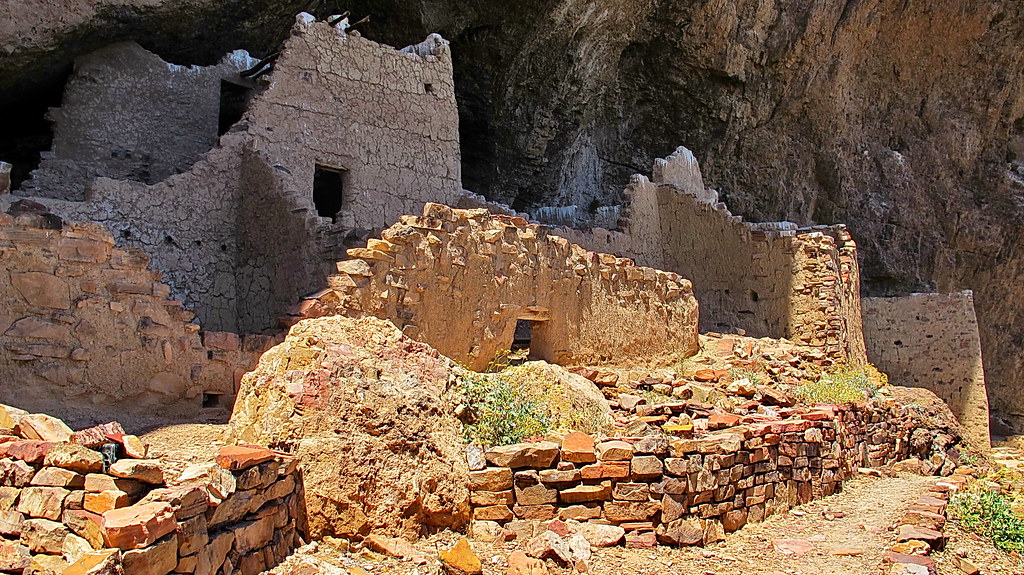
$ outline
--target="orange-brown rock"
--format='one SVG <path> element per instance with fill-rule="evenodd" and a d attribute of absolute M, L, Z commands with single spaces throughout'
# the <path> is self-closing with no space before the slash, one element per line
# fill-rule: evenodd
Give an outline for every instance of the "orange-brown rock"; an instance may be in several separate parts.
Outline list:
<path fill-rule="evenodd" d="M 479 575 L 483 573 L 482 563 L 472 549 L 467 539 L 463 537 L 450 549 L 441 551 L 439 556 L 446 571 L 452 575 Z"/>
<path fill-rule="evenodd" d="M 274 452 L 268 449 L 260 447 L 238 446 L 224 446 L 219 451 L 216 457 L 217 464 L 224 468 L 233 471 L 243 470 L 253 466 L 270 460 L 274 458 Z"/>
<path fill-rule="evenodd" d="M 178 527 L 171 506 L 166 503 L 149 503 L 108 511 L 103 514 L 103 532 L 106 545 L 124 550 L 142 548 L 150 545 L 165 535 L 172 532 Z"/>
<path fill-rule="evenodd" d="M 563 439 L 561 449 L 561 457 L 566 461 L 577 463 L 591 463 L 596 461 L 597 457 L 595 451 L 595 443 L 592 437 L 584 433 L 574 431 L 567 434 Z"/>

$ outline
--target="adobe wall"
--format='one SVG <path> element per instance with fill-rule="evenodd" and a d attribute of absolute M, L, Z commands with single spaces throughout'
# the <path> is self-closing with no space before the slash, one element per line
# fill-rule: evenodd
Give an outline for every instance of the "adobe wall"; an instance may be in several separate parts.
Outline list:
<path fill-rule="evenodd" d="M 729 332 L 740 329 L 755 337 L 786 338 L 825 350 L 832 358 L 864 362 L 863 338 L 859 321 L 859 274 L 855 244 L 843 226 L 823 226 L 802 229 L 791 223 L 748 223 L 730 213 L 715 191 L 705 188 L 696 160 L 688 150 L 680 147 L 673 155 L 655 162 L 652 179 L 636 174 L 624 192 L 630 204 L 620 232 L 596 228 L 585 232 L 558 227 L 555 232 L 590 249 L 608 251 L 634 259 L 640 264 L 670 270 L 690 279 L 702 308 L 701 331 Z"/>
<path fill-rule="evenodd" d="M 459 210 L 436 204 L 426 204 L 422 216 L 402 216 L 399 223 L 385 230 L 381 240 L 371 240 L 367 247 L 348 250 L 354 259 L 338 263 L 339 273 L 328 280 L 329 287 L 298 305 L 291 320 L 337 314 L 359 317 L 369 315 L 391 320 L 411 337 L 429 344 L 445 355 L 477 371 L 486 367 L 498 351 L 510 348 L 517 319 L 534 321 L 530 355 L 558 364 L 593 364 L 610 360 L 629 361 L 674 360 L 697 352 L 697 306 L 688 281 L 675 274 L 638 266 L 628 259 L 587 251 L 515 216 L 492 216 L 485 210 Z"/>
<path fill-rule="evenodd" d="M 565 436 L 561 443 L 545 442 L 491 448 L 469 475 L 474 522 L 494 521 L 532 537 L 530 524 L 555 518 L 585 522 L 581 529 L 601 529 L 611 545 L 625 536 L 627 545 L 702 545 L 722 540 L 725 533 L 840 490 L 843 481 L 857 474 L 859 468 L 881 466 L 913 457 L 923 460 L 922 472 L 950 474 L 957 465 L 956 457 L 947 457 L 958 441 L 940 430 L 923 429 L 920 416 L 897 400 L 858 406 L 819 406 L 812 409 L 787 409 L 783 420 L 762 422 L 748 417 L 744 424 L 694 438 L 670 437 L 623 437 L 599 441 L 578 432 Z"/>
<path fill-rule="evenodd" d="M 402 51 L 367 40 L 301 14 L 271 74 L 263 77 L 244 117 L 208 151 L 211 134 L 216 137 L 220 80 L 230 71 L 239 83 L 237 71 L 252 63 L 237 52 L 215 67 L 181 69 L 132 44 L 118 44 L 85 58 L 69 83 L 65 104 L 55 113 L 55 145 L 28 193 L 53 198 L 39 200 L 67 220 L 100 222 L 112 232 L 119 247 L 140 247 L 153 257 L 154 267 L 165 273 L 174 298 L 182 300 L 211 329 L 249 333 L 276 327 L 273 320 L 302 296 L 316 290 L 346 249 L 394 222 L 400 214 L 418 212 L 426 201 L 454 201 L 461 188 L 457 113 L 450 55 L 446 42 L 434 34 L 415 51 Z M 316 164 L 344 170 L 342 208 L 336 222 L 317 216 L 312 191 Z M 164 131 L 196 141 L 194 146 L 167 146 L 163 157 L 150 149 L 164 150 Z M 124 144 L 126 153 L 118 151 L 126 137 L 139 131 L 162 133 Z M 162 81 L 164 89 L 157 98 L 147 86 Z M 83 198 L 73 193 L 81 181 L 89 181 Z M 63 144 L 95 139 L 95 146 Z M 143 168 L 152 176 L 148 179 L 135 177 Z M 189 167 L 199 149 L 206 153 Z"/>
<path fill-rule="evenodd" d="M 862 301 L 865 341 L 869 360 L 889 375 L 891 384 L 928 388 L 946 402 L 977 447 L 984 448 L 989 445 L 989 409 L 978 326 L 973 303 L 973 294 L 970 290 L 951 294 L 914 294 L 905 297 L 883 298 L 866 298 Z"/>
<path fill-rule="evenodd" d="M 79 201 L 86 200 L 86 189 L 96 177 L 104 177 L 152 184 L 186 170 L 217 144 L 221 81 L 229 79 L 250 85 L 238 73 L 257 63 L 243 51 L 232 52 L 216 66 L 179 66 L 165 61 L 131 41 L 112 45 L 76 59 L 74 72 L 65 86 L 61 107 L 50 110 L 46 118 L 51 122 L 54 136 L 52 147 L 22 189 L 25 194 Z"/>
<path fill-rule="evenodd" d="M 113 420 L 140 426 L 151 420 L 195 419 L 201 413 L 204 393 L 221 395 L 220 408 L 229 406 L 241 375 L 255 364 L 260 353 L 275 343 L 269 336 L 243 336 L 220 332 L 203 332 L 180 302 L 168 300 L 169 290 L 159 274 L 147 268 L 149 257 L 140 250 L 116 248 L 111 233 L 97 224 L 82 224 L 47 230 L 39 215 L 26 214 L 16 218 L 0 213 L 0 362 L 0 379 L 18 384 L 0 386 L 0 402 L 31 411 L 52 413 L 77 426 Z"/>

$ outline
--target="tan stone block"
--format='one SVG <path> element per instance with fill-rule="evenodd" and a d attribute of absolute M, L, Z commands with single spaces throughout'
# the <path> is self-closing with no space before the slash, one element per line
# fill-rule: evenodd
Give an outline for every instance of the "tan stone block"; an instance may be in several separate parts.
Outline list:
<path fill-rule="evenodd" d="M 475 491 L 503 491 L 511 489 L 513 485 L 513 475 L 511 469 L 504 467 L 491 467 L 478 471 L 473 471 L 469 473 L 469 489 Z"/>
<path fill-rule="evenodd" d="M 470 491 L 471 501 L 472 506 L 510 505 L 515 502 L 512 490 L 506 491 L 493 492 L 485 491 Z"/>
<path fill-rule="evenodd" d="M 610 500 L 612 488 L 610 481 L 606 481 L 598 485 L 582 485 L 563 490 L 559 492 L 559 498 L 562 503 L 577 503 Z"/>
<path fill-rule="evenodd" d="M 119 548 L 123 550 L 141 548 L 150 545 L 160 538 L 176 530 L 177 524 L 171 506 L 166 503 L 149 503 L 108 511 L 103 514 L 103 534 L 107 546 Z"/>
<path fill-rule="evenodd" d="M 9 487 L 0 487 L 0 512 L 13 510 L 15 507 L 20 494 L 20 489 L 8 486 Z"/>
<path fill-rule="evenodd" d="M 563 521 L 571 520 L 584 521 L 601 518 L 603 510 L 600 503 L 587 503 L 579 505 L 572 505 L 559 509 L 558 514 L 558 518 Z"/>
<path fill-rule="evenodd" d="M 210 528 L 226 523 L 232 523 L 239 520 L 249 513 L 254 504 L 254 499 L 258 495 L 253 491 L 239 491 L 224 500 L 214 508 L 213 512 L 208 518 L 208 523 Z M 262 507 L 263 498 L 257 498 L 256 500 Z"/>
<path fill-rule="evenodd" d="M 103 518 L 99 515 L 83 510 L 66 510 L 62 515 L 61 520 L 72 532 L 86 540 L 93 548 L 98 549 L 104 546 L 103 527 Z"/>
<path fill-rule="evenodd" d="M 242 522 L 233 529 L 235 536 L 235 549 L 243 553 L 262 548 L 272 540 L 274 531 L 274 522 L 272 517 L 267 517 L 259 520 Z"/>
<path fill-rule="evenodd" d="M 80 489 L 84 486 L 85 480 L 85 476 L 70 470 L 57 467 L 43 467 L 36 473 L 31 482 L 32 486 L 43 486 L 62 487 L 72 489 Z"/>
<path fill-rule="evenodd" d="M 473 519 L 480 521 L 495 521 L 501 523 L 511 521 L 514 517 L 508 505 L 495 505 L 491 506 L 478 507 L 473 510 Z"/>
<path fill-rule="evenodd" d="M 210 573 L 216 573 L 224 564 L 227 556 L 234 544 L 234 533 L 230 531 L 226 531 L 212 537 L 208 547 L 210 554 Z"/>
<path fill-rule="evenodd" d="M 21 492 L 17 509 L 20 512 L 30 517 L 56 520 L 60 517 L 63 510 L 63 501 L 70 494 L 68 490 L 57 487 L 26 487 Z"/>
<path fill-rule="evenodd" d="M 87 492 L 98 493 L 104 491 L 121 491 L 133 496 L 142 492 L 144 488 L 142 483 L 134 480 L 117 478 L 103 474 L 91 473 L 85 476 L 84 488 Z"/>
<path fill-rule="evenodd" d="M 125 479 L 131 479 L 151 484 L 163 484 L 164 478 L 162 463 L 158 460 L 122 459 L 117 461 L 109 467 L 108 472 L 112 476 Z"/>
<path fill-rule="evenodd" d="M 35 472 L 34 468 L 23 461 L 8 459 L 0 459 L 0 485 L 15 488 L 21 487 L 28 485 Z"/>
<path fill-rule="evenodd" d="M 565 483 L 579 481 L 581 478 L 580 470 L 576 469 L 557 470 L 555 469 L 547 469 L 539 471 L 539 480 L 545 483 Z"/>
<path fill-rule="evenodd" d="M 620 461 L 632 459 L 633 455 L 633 447 L 629 443 L 622 441 L 615 440 L 599 443 L 596 447 L 597 457 L 599 461 Z"/>
<path fill-rule="evenodd" d="M 559 456 L 559 447 L 556 443 L 543 441 L 534 443 L 526 443 L 504 446 L 497 446 L 487 450 L 485 454 L 487 461 L 498 467 L 519 468 L 528 467 L 538 469 L 549 467 Z"/>
<path fill-rule="evenodd" d="M 50 273 L 38 272 L 22 272 L 20 273 L 11 273 L 11 281 L 14 287 L 27 303 L 32 306 L 56 309 L 70 309 L 70 290 L 63 280 Z"/>
<path fill-rule="evenodd" d="M 145 459 L 148 452 L 148 447 L 141 439 L 134 435 L 126 434 L 121 437 L 121 443 L 127 457 L 137 459 Z"/>
<path fill-rule="evenodd" d="M 117 490 L 107 490 L 97 493 L 87 492 L 84 497 L 83 508 L 88 511 L 101 515 L 106 512 L 115 509 L 127 507 L 131 505 L 131 498 L 127 493 Z"/>
<path fill-rule="evenodd" d="M 517 484 L 514 488 L 516 502 L 520 505 L 538 505 L 554 503 L 558 502 L 558 491 L 543 484 L 538 483 L 533 485 L 521 486 Z"/>
<path fill-rule="evenodd" d="M 32 561 L 23 571 L 23 575 L 62 575 L 67 566 L 67 564 L 62 556 L 40 554 L 33 556 Z"/>
<path fill-rule="evenodd" d="M 554 518 L 556 510 L 555 506 L 551 505 L 515 505 L 512 509 L 513 514 L 520 519 L 546 521 Z"/>
<path fill-rule="evenodd" d="M 121 573 L 120 566 L 120 550 L 114 549 L 104 549 L 86 554 L 67 567 L 62 575 L 116 575 Z"/>
<path fill-rule="evenodd" d="M 28 547 L 19 543 L 20 542 L 0 539 L 0 571 L 5 571 L 22 572 L 31 562 L 32 558 Z"/>
<path fill-rule="evenodd" d="M 152 545 L 144 548 L 125 551 L 122 556 L 122 561 L 125 574 L 140 575 L 166 575 L 176 567 L 178 560 L 175 538 L 171 536 L 159 541 Z"/>
<path fill-rule="evenodd" d="M 651 455 L 642 455 L 633 457 L 630 463 L 630 468 L 631 476 L 636 479 L 655 479 L 663 474 L 663 463 L 657 456 Z"/>
<path fill-rule="evenodd" d="M 278 461 L 274 460 L 270 460 L 248 468 L 236 474 L 237 489 L 243 490 L 267 487 L 277 479 L 280 465 Z"/>
<path fill-rule="evenodd" d="M 47 321 L 35 316 L 29 316 L 18 320 L 3 334 L 9 337 L 56 340 L 63 343 L 69 337 L 69 331 L 68 326 Z M 14 425 L 6 426 L 3 420 L 7 413 L 0 414 L 0 429 L 13 429 Z"/>
<path fill-rule="evenodd" d="M 68 533 L 64 539 L 61 548 L 61 554 L 67 563 L 73 563 L 77 561 L 85 555 L 92 552 L 95 548 L 85 539 L 72 533 Z"/>
<path fill-rule="evenodd" d="M 650 489 L 648 484 L 642 483 L 629 483 L 621 482 L 616 484 L 613 490 L 613 498 L 617 500 L 630 501 L 648 501 L 650 497 Z"/>
<path fill-rule="evenodd" d="M 43 460 L 46 466 L 64 469 L 83 474 L 97 472 L 103 468 L 103 456 L 89 448 L 73 443 L 57 443 L 50 448 Z"/>
<path fill-rule="evenodd" d="M 605 517 L 610 521 L 616 522 L 639 521 L 650 521 L 661 509 L 661 504 L 654 502 L 641 502 L 611 501 L 604 504 Z"/>
<path fill-rule="evenodd" d="M 45 519 L 29 519 L 24 521 L 21 537 L 22 542 L 26 544 L 33 553 L 60 554 L 64 540 L 69 533 L 68 528 L 62 523 Z"/>

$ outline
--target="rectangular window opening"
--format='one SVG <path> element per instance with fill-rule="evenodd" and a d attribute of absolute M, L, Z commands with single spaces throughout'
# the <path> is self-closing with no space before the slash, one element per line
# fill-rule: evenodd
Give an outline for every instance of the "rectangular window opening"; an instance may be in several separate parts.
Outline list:
<path fill-rule="evenodd" d="M 204 392 L 202 398 L 202 408 L 217 408 L 222 406 L 222 402 L 223 394 L 210 392 Z"/>
<path fill-rule="evenodd" d="M 337 217 L 343 206 L 343 196 L 347 171 L 342 168 L 333 168 L 317 164 L 315 168 L 313 186 L 313 200 L 318 216 L 331 219 L 332 223 L 337 221 Z"/>

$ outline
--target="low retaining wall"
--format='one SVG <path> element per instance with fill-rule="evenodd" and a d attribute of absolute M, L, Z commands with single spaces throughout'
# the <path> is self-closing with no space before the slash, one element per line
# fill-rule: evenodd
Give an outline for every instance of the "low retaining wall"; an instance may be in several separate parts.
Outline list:
<path fill-rule="evenodd" d="M 856 474 L 858 468 L 883 465 L 915 456 L 922 457 L 924 471 L 949 473 L 956 462 L 947 463 L 946 450 L 957 442 L 951 435 L 924 429 L 905 407 L 893 402 L 887 405 L 851 406 L 821 406 L 808 410 L 783 410 L 784 420 L 758 422 L 758 415 L 745 418 L 745 424 L 697 438 L 648 437 L 615 439 L 599 442 L 577 431 L 565 436 L 561 446 L 551 441 L 490 448 L 469 476 L 474 521 L 495 521 L 520 534 L 532 535 L 531 521 L 568 520 L 604 524 L 611 545 L 625 537 L 628 546 L 704 544 L 720 540 L 727 532 L 839 490 L 843 481 Z"/>
<path fill-rule="evenodd" d="M 210 575 L 217 573 L 257 574 L 278 564 L 297 546 L 296 526 L 303 524 L 302 484 L 297 460 L 263 448 L 223 447 L 213 463 L 190 467 L 171 485 L 166 484 L 161 461 L 124 458 L 104 470 L 103 456 L 85 445 L 97 446 L 108 432 L 120 430 L 116 423 L 73 434 L 61 421 L 35 414 L 13 424 L 19 435 L 0 435 L 0 572 L 85 574 L 101 564 L 119 564 L 127 575 L 164 575 L 171 572 Z M 128 452 L 145 448 L 138 440 L 126 435 L 123 448 Z M 0 405 L 0 431 L 7 412 Z"/>

